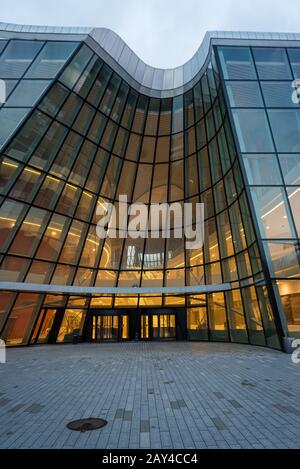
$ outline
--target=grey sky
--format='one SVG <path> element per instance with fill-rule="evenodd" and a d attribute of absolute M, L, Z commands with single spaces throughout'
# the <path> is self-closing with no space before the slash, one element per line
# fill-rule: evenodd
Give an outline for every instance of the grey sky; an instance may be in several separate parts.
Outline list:
<path fill-rule="evenodd" d="M 137 54 L 147 63 L 151 65 L 165 68 L 180 65 L 190 58 L 200 44 L 206 31 L 211 30 L 231 30 L 299 32 L 299 2 L 295 0 L 141 0 L 1 0 L 1 21 L 15 23 L 52 25 L 108 27 L 118 33 Z"/>

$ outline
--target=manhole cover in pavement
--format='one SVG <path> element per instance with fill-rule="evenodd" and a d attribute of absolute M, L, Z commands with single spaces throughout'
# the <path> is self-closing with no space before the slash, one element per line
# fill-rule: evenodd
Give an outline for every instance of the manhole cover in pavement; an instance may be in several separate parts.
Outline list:
<path fill-rule="evenodd" d="M 71 430 L 78 431 L 82 432 L 95 430 L 101 428 L 107 424 L 107 421 L 103 419 L 98 418 L 94 418 L 90 417 L 92 418 L 88 418 L 76 420 L 72 421 L 67 424 L 67 428 Z"/>

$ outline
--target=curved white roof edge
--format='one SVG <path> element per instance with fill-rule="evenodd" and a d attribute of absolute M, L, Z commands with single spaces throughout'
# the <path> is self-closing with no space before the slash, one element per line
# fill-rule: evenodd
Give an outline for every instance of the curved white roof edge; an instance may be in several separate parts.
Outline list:
<path fill-rule="evenodd" d="M 200 46 L 191 58 L 181 66 L 165 69 L 153 67 L 147 64 L 141 59 L 134 52 L 117 33 L 107 28 L 75 27 L 22 25 L 0 22 L 0 37 L 30 37 L 34 39 L 41 39 L 48 35 L 55 39 L 63 38 L 69 40 L 85 40 L 92 45 L 93 41 L 119 66 L 125 72 L 126 78 L 130 77 L 139 86 L 139 91 L 154 96 L 172 96 L 182 93 L 185 89 L 186 85 L 193 84 L 195 79 L 199 74 L 205 64 L 208 57 L 211 43 L 228 45 L 237 43 L 258 44 L 276 44 L 286 42 L 290 45 L 300 45 L 300 33 L 253 32 L 211 31 L 206 33 Z"/>

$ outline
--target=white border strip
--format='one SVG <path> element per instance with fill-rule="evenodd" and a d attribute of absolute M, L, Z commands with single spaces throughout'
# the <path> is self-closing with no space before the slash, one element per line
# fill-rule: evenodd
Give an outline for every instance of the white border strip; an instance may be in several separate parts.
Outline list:
<path fill-rule="evenodd" d="M 128 295 L 129 294 L 133 295 L 142 294 L 180 294 L 203 293 L 210 293 L 231 290 L 231 286 L 230 283 L 204 285 L 173 287 L 132 287 L 128 288 L 114 287 L 98 287 L 62 285 L 38 284 L 15 282 L 4 282 L 0 282 L 0 290 L 4 290 L 26 292 L 55 293 L 62 293 L 74 295 L 83 294 L 95 295 L 108 294 Z"/>

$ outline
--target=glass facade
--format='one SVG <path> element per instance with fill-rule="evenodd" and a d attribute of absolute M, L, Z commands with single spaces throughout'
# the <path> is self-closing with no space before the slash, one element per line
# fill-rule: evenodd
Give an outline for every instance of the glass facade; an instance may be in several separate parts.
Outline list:
<path fill-rule="evenodd" d="M 12 40 L 4 42 L 0 59 L 0 77 L 8 82 L 9 97 L 0 109 L 1 134 L 0 187 L 0 282 L 17 282 L 28 284 L 29 292 L 1 289 L 0 334 L 8 345 L 73 342 L 77 336 L 89 341 L 141 339 L 228 341 L 281 348 L 282 335 L 300 333 L 299 301 L 300 291 L 298 248 L 300 224 L 298 189 L 300 160 L 299 136 L 300 108 L 289 99 L 292 80 L 297 77 L 299 67 L 294 49 L 222 46 L 213 47 L 205 72 L 183 94 L 161 98 L 139 93 L 84 42 Z M 205 203 L 204 248 L 185 250 L 185 238 L 176 238 L 176 220 L 172 222 L 170 239 L 163 239 L 161 223 L 156 238 L 99 238 L 96 232 L 97 208 L 107 202 L 118 203 L 119 195 L 126 195 L 129 203 Z M 230 289 L 208 293 L 176 293 L 176 287 L 213 286 L 229 283 Z M 135 287 L 174 288 L 174 293 L 135 293 Z M 78 292 L 77 287 L 101 287 L 109 289 L 103 294 Z M 110 287 L 129 287 L 130 293 L 110 293 Z M 60 286 L 74 287 L 68 295 L 58 290 Z M 53 293 L 43 293 L 43 285 L 53 286 Z M 109 227 L 120 231 L 123 227 L 110 221 Z M 40 292 L 30 291 L 30 284 L 40 285 Z"/>
<path fill-rule="evenodd" d="M 221 65 L 223 79 L 239 145 L 241 162 L 244 170 L 246 190 L 253 206 L 253 213 L 256 218 L 260 243 L 263 247 L 277 307 L 284 326 L 291 336 L 300 336 L 299 300 L 300 296 L 299 281 L 300 273 L 299 242 L 300 172 L 299 174 L 300 110 L 299 100 L 293 100 L 294 82 L 299 76 L 299 55 L 300 49 L 280 47 L 218 47 L 218 54 Z M 241 57 L 243 55 L 243 67 L 238 67 Z"/>

